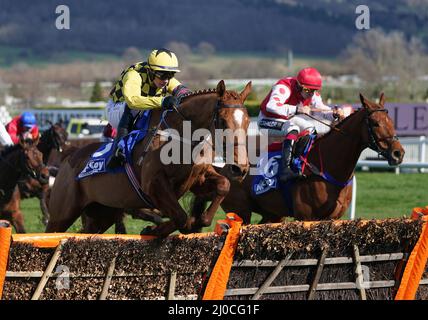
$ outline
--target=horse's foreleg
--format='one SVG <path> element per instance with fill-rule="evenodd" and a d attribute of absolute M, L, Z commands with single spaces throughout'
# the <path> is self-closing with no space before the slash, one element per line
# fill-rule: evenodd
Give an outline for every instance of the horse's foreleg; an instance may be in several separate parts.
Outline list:
<path fill-rule="evenodd" d="M 160 237 L 165 237 L 174 231 L 179 230 L 184 233 L 188 233 L 193 222 L 193 218 L 188 218 L 187 214 L 180 205 L 174 190 L 167 178 L 163 176 L 158 176 L 151 182 L 148 194 L 156 206 L 162 213 L 162 215 L 169 218 L 171 220 L 163 222 L 156 226 L 145 228 L 142 232 L 142 234 L 159 236 Z"/>
<path fill-rule="evenodd" d="M 222 202 L 227 195 L 230 189 L 230 184 L 229 180 L 225 177 L 212 170 L 206 174 L 206 182 L 205 180 L 206 187 L 211 187 L 214 192 L 214 197 L 212 202 L 205 212 L 203 212 L 198 219 L 196 219 L 192 227 L 193 231 L 199 230 L 203 227 L 207 227 L 211 225 L 215 214 L 219 207 Z"/>
<path fill-rule="evenodd" d="M 42 213 L 42 222 L 44 226 L 47 226 L 47 224 L 49 220 L 49 213 L 47 203 L 49 198 L 48 197 L 49 189 L 47 190 L 44 189 L 39 195 L 40 206 Z"/>
<path fill-rule="evenodd" d="M 24 225 L 24 218 L 22 212 L 19 210 L 15 210 L 17 211 L 12 212 L 12 224 L 14 227 L 16 231 L 16 233 L 26 233 L 26 231 Z"/>
<path fill-rule="evenodd" d="M 99 234 L 103 233 L 108 230 L 111 226 L 120 220 L 123 224 L 123 209 L 114 208 L 105 206 L 97 203 L 92 203 L 85 208 L 82 216 L 82 228 L 81 232 L 86 233 L 90 233 Z M 118 230 L 127 232 L 124 225 L 125 230 Z"/>
<path fill-rule="evenodd" d="M 125 227 L 124 218 L 125 218 L 124 214 L 118 214 L 117 216 L 116 214 L 115 225 L 115 233 L 118 234 L 127 234 L 126 225 Z"/>

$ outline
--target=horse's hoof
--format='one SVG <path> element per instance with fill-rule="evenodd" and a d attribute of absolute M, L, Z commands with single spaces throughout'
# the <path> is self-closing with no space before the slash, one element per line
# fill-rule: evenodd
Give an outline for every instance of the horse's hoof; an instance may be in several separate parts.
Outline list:
<path fill-rule="evenodd" d="M 155 233 L 153 232 L 155 227 L 153 226 L 146 226 L 140 233 L 140 235 L 152 235 Z"/>

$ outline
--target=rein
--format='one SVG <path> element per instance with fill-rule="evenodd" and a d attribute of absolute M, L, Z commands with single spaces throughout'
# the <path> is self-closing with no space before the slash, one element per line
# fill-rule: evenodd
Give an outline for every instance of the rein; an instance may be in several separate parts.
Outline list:
<path fill-rule="evenodd" d="M 388 137 L 380 139 L 376 139 L 375 132 L 374 134 L 373 126 L 370 121 L 370 117 L 373 113 L 378 112 L 384 112 L 388 113 L 388 110 L 384 109 L 369 110 L 365 109 L 366 112 L 365 117 L 365 121 L 367 125 L 368 130 L 369 142 L 367 146 L 372 150 L 376 152 L 381 155 L 387 159 L 390 157 L 387 153 L 388 150 L 381 147 L 379 142 L 386 140 L 397 141 L 399 140 L 397 136 Z M 314 165 L 308 162 L 307 163 L 307 159 L 301 159 L 309 168 L 314 174 L 320 176 L 325 180 L 335 185 L 340 187 L 344 187 L 352 183 L 353 175 L 348 181 L 342 182 L 335 180 L 331 175 L 326 172 L 324 172 L 322 159 L 321 154 L 321 147 L 319 143 L 318 147 L 318 151 L 321 170 Z M 348 137 L 352 137 L 350 134 L 339 128 L 330 125 L 314 117 L 309 115 L 309 117 L 323 124 L 328 126 L 336 131 L 341 133 Z"/>
<path fill-rule="evenodd" d="M 307 116 L 312 119 L 326 126 L 331 128 L 333 130 L 345 135 L 345 136 L 349 136 L 350 135 L 341 129 L 337 127 L 327 123 L 309 114 L 305 114 L 303 115 Z"/>

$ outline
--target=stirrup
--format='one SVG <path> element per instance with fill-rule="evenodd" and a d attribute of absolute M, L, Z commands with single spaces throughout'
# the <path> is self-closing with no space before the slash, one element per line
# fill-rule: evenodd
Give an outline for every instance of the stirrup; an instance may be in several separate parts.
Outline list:
<path fill-rule="evenodd" d="M 108 160 L 106 164 L 106 168 L 109 169 L 114 169 L 123 165 L 125 161 L 125 156 L 120 148 L 118 148 L 112 155 Z"/>

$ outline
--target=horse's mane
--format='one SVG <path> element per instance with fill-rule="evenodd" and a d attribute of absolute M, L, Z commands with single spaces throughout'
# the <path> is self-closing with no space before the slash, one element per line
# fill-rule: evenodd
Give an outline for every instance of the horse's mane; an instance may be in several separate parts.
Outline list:
<path fill-rule="evenodd" d="M 217 93 L 217 90 L 215 89 L 209 88 L 211 89 L 202 89 L 194 92 L 190 92 L 189 94 L 183 96 L 180 102 L 180 103 L 189 98 L 192 98 L 197 96 L 201 96 L 201 95 Z M 234 99 L 240 99 L 240 95 L 236 92 L 234 91 L 230 91 L 226 90 L 225 92 L 225 96 L 228 97 L 230 97 Z"/>
<path fill-rule="evenodd" d="M 20 144 L 14 144 L 16 145 L 7 146 L 1 151 L 0 156 L 4 157 L 17 150 L 22 148 Z"/>
<path fill-rule="evenodd" d="M 189 98 L 191 98 L 202 95 L 215 93 L 217 92 L 216 89 L 209 88 L 211 89 L 203 89 L 192 92 L 189 93 L 185 95 L 181 98 L 181 102 L 188 99 Z"/>

